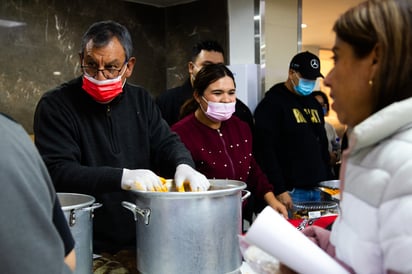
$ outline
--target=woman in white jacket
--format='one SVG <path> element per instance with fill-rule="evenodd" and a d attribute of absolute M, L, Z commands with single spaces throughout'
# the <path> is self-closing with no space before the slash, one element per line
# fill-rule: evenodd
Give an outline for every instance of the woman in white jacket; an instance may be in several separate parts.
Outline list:
<path fill-rule="evenodd" d="M 334 100 L 332 107 L 336 112 L 341 123 L 349 126 L 349 148 L 343 152 L 343 162 L 340 175 L 342 194 L 340 205 L 341 213 L 334 224 L 331 233 L 318 227 L 309 227 L 303 232 L 353 273 L 412 273 L 412 106 L 412 0 L 369 0 L 347 11 L 336 21 L 333 29 L 336 34 L 335 44 L 333 48 L 335 65 L 324 80 L 325 84 L 331 88 L 331 96 Z"/>

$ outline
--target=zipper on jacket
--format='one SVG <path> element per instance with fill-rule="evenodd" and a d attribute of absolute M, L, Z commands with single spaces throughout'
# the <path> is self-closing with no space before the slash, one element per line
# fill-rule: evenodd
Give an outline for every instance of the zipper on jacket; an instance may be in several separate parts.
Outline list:
<path fill-rule="evenodd" d="M 224 148 L 224 151 L 229 161 L 231 170 L 232 172 L 232 178 L 235 178 L 236 173 L 235 175 L 234 165 L 232 160 L 227 150 L 227 147 L 225 141 L 223 137 L 223 135 L 220 130 L 221 129 L 217 129 L 217 131 Z"/>
<path fill-rule="evenodd" d="M 108 117 L 110 118 L 111 116 L 111 109 L 110 105 L 107 105 L 106 112 Z"/>
<path fill-rule="evenodd" d="M 118 149 L 115 137 L 114 129 L 113 128 L 113 124 L 111 116 L 111 106 L 109 105 L 107 105 L 106 110 L 106 114 L 108 125 L 109 142 L 110 142 L 113 152 L 118 153 L 119 151 L 119 149 Z"/>

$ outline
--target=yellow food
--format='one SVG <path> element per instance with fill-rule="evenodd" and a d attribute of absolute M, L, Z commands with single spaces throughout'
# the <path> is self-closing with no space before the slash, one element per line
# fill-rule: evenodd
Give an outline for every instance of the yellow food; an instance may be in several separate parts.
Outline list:
<path fill-rule="evenodd" d="M 190 184 L 190 182 L 186 181 L 179 187 L 177 188 L 178 192 L 188 192 L 192 191 Z"/>
<path fill-rule="evenodd" d="M 327 193 L 333 196 L 334 195 L 336 195 L 340 193 L 340 190 L 338 189 L 325 188 L 321 188 L 322 191 Z"/>
<path fill-rule="evenodd" d="M 159 177 L 160 180 L 162 184 L 161 188 L 157 186 L 150 189 L 148 189 L 148 191 L 155 192 L 167 192 L 171 191 L 186 192 L 190 192 L 192 191 L 191 186 L 189 181 L 185 181 L 180 187 L 176 187 L 172 180 L 167 180 L 163 177 Z M 137 181 L 134 182 L 135 186 L 135 189 L 140 190 L 144 190 L 142 186 L 142 184 Z"/>
<path fill-rule="evenodd" d="M 133 183 L 135 184 L 135 188 L 138 190 L 144 190 L 144 189 L 141 184 L 142 183 L 140 183 L 136 181 Z"/>
<path fill-rule="evenodd" d="M 159 187 L 158 186 L 150 188 L 149 191 L 154 192 L 168 192 L 168 188 L 166 184 L 166 179 L 162 177 L 159 177 L 160 181 L 161 181 L 162 185 L 163 186 Z M 134 182 L 135 188 L 137 190 L 145 191 L 141 183 L 137 181 Z"/>
<path fill-rule="evenodd" d="M 162 177 L 159 177 L 160 181 L 162 182 L 162 186 L 160 190 L 158 191 L 163 192 L 168 192 L 168 189 L 166 183 L 166 179 Z"/>

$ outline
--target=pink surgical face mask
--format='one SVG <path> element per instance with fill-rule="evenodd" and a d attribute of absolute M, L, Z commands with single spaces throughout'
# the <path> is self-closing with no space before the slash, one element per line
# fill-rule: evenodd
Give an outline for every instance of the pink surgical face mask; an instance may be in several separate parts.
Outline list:
<path fill-rule="evenodd" d="M 100 103 L 107 103 L 113 100 L 117 96 L 121 93 L 123 88 L 122 75 L 112 79 L 98 80 L 85 74 L 83 76 L 83 83 L 82 88 L 96 101 Z"/>
<path fill-rule="evenodd" d="M 206 102 L 207 102 L 208 106 L 206 111 L 205 112 L 201 106 L 201 108 L 209 119 L 216 122 L 223 121 L 225 121 L 229 119 L 235 111 L 235 109 L 236 101 L 229 103 L 212 102 L 208 101 L 202 96 L 202 99 Z"/>

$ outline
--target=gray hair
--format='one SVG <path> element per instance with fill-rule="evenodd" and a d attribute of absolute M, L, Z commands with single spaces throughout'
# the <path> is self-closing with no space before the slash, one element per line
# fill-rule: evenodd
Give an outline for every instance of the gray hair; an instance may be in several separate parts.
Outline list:
<path fill-rule="evenodd" d="M 107 21 L 103 21 L 92 24 L 82 37 L 80 54 L 83 56 L 84 51 L 87 44 L 91 39 L 96 47 L 102 47 L 106 45 L 110 42 L 113 37 L 116 37 L 124 48 L 127 61 L 131 57 L 133 50 L 133 46 L 131 36 L 129 32 L 126 27 L 114 21 L 109 20 Z"/>

